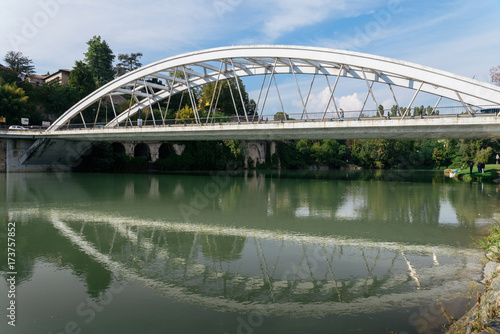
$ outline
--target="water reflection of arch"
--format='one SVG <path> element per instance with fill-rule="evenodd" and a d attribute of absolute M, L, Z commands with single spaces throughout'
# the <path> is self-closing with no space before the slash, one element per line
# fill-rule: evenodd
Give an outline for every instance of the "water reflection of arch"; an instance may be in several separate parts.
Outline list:
<path fill-rule="evenodd" d="M 241 258 L 241 254 L 245 245 L 246 238 L 238 236 L 212 235 L 204 235 L 201 239 L 201 251 L 204 255 L 213 259 L 217 261 L 226 261 L 239 259 Z"/>
<path fill-rule="evenodd" d="M 84 256 L 78 248 L 55 228 L 52 224 L 40 221 L 40 217 L 33 219 L 31 214 L 23 211 L 17 212 L 15 211 L 8 215 L 12 218 L 8 220 L 23 226 L 22 233 L 16 233 L 16 244 L 22 247 L 22 251 L 16 253 L 16 284 L 20 286 L 24 283 L 32 281 L 33 275 L 39 274 L 39 269 L 44 266 L 48 270 L 69 270 L 83 282 L 87 293 L 92 298 L 97 298 L 109 288 L 113 280 L 112 272 L 100 263 Z M 109 229 L 99 229 L 99 238 L 105 239 L 110 238 Z M 9 270 L 5 261 L 5 266 L 1 265 L 0 270 L 4 270 L 3 274 L 4 278 Z M 85 232 L 89 234 L 98 233 L 94 228 L 90 227 Z"/>
<path fill-rule="evenodd" d="M 181 300 L 232 311 L 251 312 L 258 304 L 271 305 L 263 314 L 293 314 L 303 316 L 348 312 L 360 308 L 377 311 L 391 303 L 403 302 L 407 305 L 425 299 L 433 300 L 438 296 L 456 290 L 457 284 L 426 288 L 416 293 L 417 285 L 412 282 L 410 292 L 401 293 L 413 273 L 422 277 L 424 288 L 429 276 L 434 280 L 441 276 L 448 277 L 462 268 L 467 268 L 475 259 L 461 263 L 444 264 L 438 267 L 411 269 L 410 261 L 426 261 L 434 250 L 443 260 L 447 254 L 461 255 L 460 261 L 470 258 L 470 250 L 442 247 L 406 246 L 395 244 L 384 244 L 374 248 L 371 241 L 333 239 L 254 231 L 205 226 L 156 222 L 139 223 L 133 219 L 100 216 L 91 218 L 99 222 L 121 227 L 115 231 L 123 236 L 122 241 L 116 234 L 113 239 L 115 243 L 101 249 L 72 223 L 65 223 L 82 216 L 73 213 L 52 211 L 49 215 L 52 224 L 78 248 L 113 270 L 131 279 L 138 280 L 175 298 Z M 212 256 L 204 261 L 200 256 L 203 235 L 243 236 L 253 235 L 247 242 L 247 250 L 238 257 L 230 256 L 223 259 Z M 366 272 L 365 276 L 353 277 L 351 273 L 336 270 L 337 261 L 346 261 L 352 264 L 352 248 L 355 244 L 361 251 L 359 265 Z M 300 250 L 302 259 L 291 266 L 280 267 L 280 257 L 287 257 L 286 251 L 276 253 L 276 244 L 297 243 L 293 249 Z M 157 240 L 162 240 L 161 230 L 167 228 L 174 237 L 185 236 L 191 243 L 183 249 L 158 247 Z M 253 243 L 259 274 L 237 265 L 234 261 L 249 255 L 249 247 Z M 376 269 L 378 262 L 393 261 L 385 274 Z M 324 256 L 324 262 L 313 264 L 314 256 L 317 260 Z M 397 268 L 401 263 L 406 268 L 402 271 Z M 405 248 L 405 253 L 401 252 L 401 247 Z M 388 291 L 391 297 L 385 296 Z"/>

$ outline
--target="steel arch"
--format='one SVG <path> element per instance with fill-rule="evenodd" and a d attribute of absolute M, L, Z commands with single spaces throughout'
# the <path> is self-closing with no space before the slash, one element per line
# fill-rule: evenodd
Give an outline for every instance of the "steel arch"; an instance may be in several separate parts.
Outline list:
<path fill-rule="evenodd" d="M 92 93 L 70 108 L 49 127 L 46 131 L 55 131 L 75 117 L 88 107 L 104 98 L 120 95 L 131 95 L 135 103 L 119 114 L 105 126 L 115 127 L 135 114 L 138 109 L 148 107 L 180 92 L 188 91 L 208 83 L 247 76 L 285 74 L 302 74 L 334 76 L 365 80 L 368 86 L 375 82 L 412 89 L 418 92 L 424 92 L 457 101 L 465 105 L 477 106 L 488 105 L 500 105 L 500 87 L 487 83 L 428 67 L 405 61 L 356 52 L 314 47 L 275 45 L 254 45 L 216 48 L 178 55 L 155 62 L 121 76 Z M 165 86 L 145 81 L 154 78 L 164 80 Z M 184 79 L 177 77 L 175 73 L 185 73 Z"/>

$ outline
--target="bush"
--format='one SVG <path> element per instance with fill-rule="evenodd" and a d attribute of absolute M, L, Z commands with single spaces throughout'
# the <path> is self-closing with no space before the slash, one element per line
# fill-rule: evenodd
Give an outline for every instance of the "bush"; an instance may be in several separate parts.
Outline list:
<path fill-rule="evenodd" d="M 486 258 L 491 261 L 500 262 L 500 221 L 496 221 L 496 224 L 490 229 L 489 234 L 484 240 L 480 240 L 478 243 L 483 249 L 486 253 Z"/>

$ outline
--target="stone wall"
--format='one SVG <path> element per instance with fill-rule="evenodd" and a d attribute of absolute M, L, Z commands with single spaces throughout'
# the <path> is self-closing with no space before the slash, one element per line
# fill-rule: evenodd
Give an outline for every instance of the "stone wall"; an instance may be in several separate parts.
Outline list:
<path fill-rule="evenodd" d="M 457 322 L 453 324 L 447 333 L 449 334 L 462 333 L 500 333 L 500 327 L 500 264 L 495 262 L 490 262 L 485 269 L 485 286 L 484 291 L 479 297 L 477 302 L 471 310 Z"/>
<path fill-rule="evenodd" d="M 269 155 L 271 156 L 276 153 L 277 147 L 275 141 L 242 141 L 242 146 L 245 151 L 245 168 L 249 168 L 248 163 L 248 158 L 252 158 L 251 159 L 254 165 L 251 167 L 255 167 L 257 163 L 262 164 L 270 161 L 266 161 L 266 154 L 268 149 L 270 150 Z"/>
<path fill-rule="evenodd" d="M 54 171 L 71 171 L 71 167 L 79 163 L 81 156 L 91 147 L 92 143 L 83 141 L 70 141 L 55 139 L 40 140 L 30 139 L 9 139 L 4 141 L 6 142 L 6 168 L 7 172 L 31 172 Z"/>

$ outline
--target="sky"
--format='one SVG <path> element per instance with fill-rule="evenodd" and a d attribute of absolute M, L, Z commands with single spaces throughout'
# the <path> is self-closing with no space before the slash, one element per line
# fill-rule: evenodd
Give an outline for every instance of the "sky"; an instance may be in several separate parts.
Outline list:
<path fill-rule="evenodd" d="M 355 51 L 404 60 L 488 82 L 490 68 L 500 65 L 500 0 L 419 0 L 249 0 L 150 0 L 146 1 L 124 0 L 0 0 L 0 63 L 5 64 L 3 57 L 10 50 L 19 51 L 33 60 L 37 74 L 53 73 L 59 69 L 72 69 L 76 60 L 83 60 L 88 42 L 95 34 L 105 39 L 115 54 L 143 52 L 141 61 L 143 65 L 178 54 L 222 46 L 257 44 L 279 44 L 313 46 Z M 347 84 L 343 86 L 335 98 L 347 108 L 361 104 L 367 91 Z M 328 95 L 324 87 L 313 90 L 311 104 L 318 103 Z M 285 98 L 291 106 L 301 103 L 295 96 L 287 98 L 285 89 Z M 259 93 L 251 83 L 248 90 L 251 96 Z M 383 105 L 391 103 L 386 93 L 382 97 Z M 292 84 L 286 81 L 279 83 L 285 87 Z M 301 83 L 306 87 L 305 78 Z"/>

